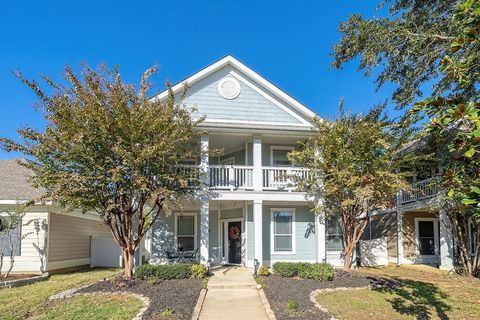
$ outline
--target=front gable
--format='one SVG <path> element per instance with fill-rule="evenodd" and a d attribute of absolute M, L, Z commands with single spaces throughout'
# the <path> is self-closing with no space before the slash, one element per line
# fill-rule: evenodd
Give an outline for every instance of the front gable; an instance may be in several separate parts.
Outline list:
<path fill-rule="evenodd" d="M 189 85 L 183 104 L 192 111 L 192 117 L 197 118 L 205 115 L 205 125 L 213 124 L 227 127 L 239 125 L 248 126 L 270 126 L 282 128 L 286 126 L 306 129 L 313 127 L 312 121 L 314 116 L 312 112 L 269 82 L 230 56 L 228 56 L 206 68 L 182 82 L 171 88 L 176 94 L 180 93 L 185 82 Z M 167 93 L 162 93 L 157 98 L 161 98 Z"/>

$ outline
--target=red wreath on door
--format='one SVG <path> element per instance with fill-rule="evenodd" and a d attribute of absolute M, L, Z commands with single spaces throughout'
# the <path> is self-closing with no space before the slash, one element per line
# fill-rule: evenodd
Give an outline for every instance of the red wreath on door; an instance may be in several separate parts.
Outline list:
<path fill-rule="evenodd" d="M 231 240 L 235 240 L 239 238 L 240 234 L 240 229 L 238 227 L 234 226 L 233 226 L 229 228 L 229 237 Z"/>

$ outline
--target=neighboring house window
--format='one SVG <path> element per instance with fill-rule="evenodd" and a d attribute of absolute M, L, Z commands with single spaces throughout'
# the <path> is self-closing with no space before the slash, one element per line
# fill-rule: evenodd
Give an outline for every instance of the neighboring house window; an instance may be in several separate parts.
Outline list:
<path fill-rule="evenodd" d="M 292 209 L 272 209 L 272 230 L 273 253 L 293 253 L 295 250 L 295 211 Z"/>
<path fill-rule="evenodd" d="M 271 165 L 274 166 L 292 166 L 292 162 L 288 159 L 288 153 L 292 151 L 294 147 L 276 146 L 272 146 L 271 149 Z"/>
<path fill-rule="evenodd" d="M 7 217 L 0 217 L 0 244 L 1 246 L 0 251 L 5 255 L 9 255 L 10 251 L 9 246 L 10 243 L 9 236 L 14 247 L 15 256 L 21 256 L 21 223 L 18 225 L 7 234 L 5 229 L 9 221 Z"/>
<path fill-rule="evenodd" d="M 333 214 L 328 216 L 326 222 L 326 247 L 328 251 L 343 251 L 343 232 L 341 218 L 341 214 Z"/>
<path fill-rule="evenodd" d="M 176 228 L 177 240 L 177 247 L 178 251 L 192 251 L 196 249 L 196 215 L 178 215 L 177 218 Z"/>

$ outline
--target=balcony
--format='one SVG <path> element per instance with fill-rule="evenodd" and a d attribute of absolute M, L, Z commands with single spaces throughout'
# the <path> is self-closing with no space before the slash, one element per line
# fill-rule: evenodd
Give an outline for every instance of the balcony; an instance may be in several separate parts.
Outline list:
<path fill-rule="evenodd" d="M 438 189 L 433 179 L 426 179 L 417 182 L 413 184 L 411 190 L 402 190 L 400 196 L 401 204 L 405 204 L 423 200 L 437 196 Z"/>
<path fill-rule="evenodd" d="M 212 190 L 228 190 L 232 191 L 239 190 L 256 190 L 254 182 L 254 167 L 241 165 L 208 165 L 208 171 L 209 185 Z M 265 191 L 285 191 L 290 192 L 295 191 L 296 186 L 299 179 L 309 178 L 309 169 L 298 167 L 279 167 L 275 166 L 267 167 L 263 166 L 261 169 L 262 173 L 262 180 L 261 189 Z M 199 166 L 181 166 L 180 168 L 194 175 L 198 174 L 199 170 Z"/>

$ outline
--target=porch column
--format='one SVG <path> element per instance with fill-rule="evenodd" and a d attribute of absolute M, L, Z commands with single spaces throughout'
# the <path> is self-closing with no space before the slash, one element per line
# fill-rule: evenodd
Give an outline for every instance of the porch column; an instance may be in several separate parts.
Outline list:
<path fill-rule="evenodd" d="M 401 193 L 400 192 L 397 196 L 397 227 L 397 265 L 399 266 L 403 264 L 404 253 L 403 240 L 403 213 L 401 209 L 400 201 L 400 197 Z"/>
<path fill-rule="evenodd" d="M 200 201 L 200 262 L 206 265 L 209 260 L 209 199 L 208 195 L 209 175 L 208 169 L 209 157 L 208 153 L 209 147 L 209 136 L 202 136 L 200 145 L 201 149 L 200 164 L 200 170 L 205 188 L 201 192 L 199 197 Z"/>
<path fill-rule="evenodd" d="M 262 160 L 262 142 L 261 137 L 254 137 L 253 140 L 253 187 L 255 191 L 262 191 L 263 187 L 263 183 Z"/>
<path fill-rule="evenodd" d="M 444 209 L 440 208 L 439 212 L 440 232 L 440 252 L 441 262 L 439 268 L 443 270 L 453 270 L 453 238 L 451 222 Z"/>
<path fill-rule="evenodd" d="M 263 263 L 263 227 L 262 229 L 263 223 L 262 219 L 263 217 L 263 200 L 254 200 L 253 208 L 254 228 L 254 236 L 255 246 L 254 244 L 255 252 L 254 256 L 259 262 L 261 266 Z"/>

